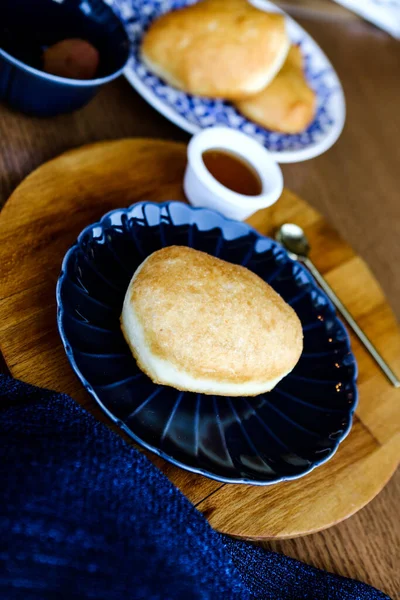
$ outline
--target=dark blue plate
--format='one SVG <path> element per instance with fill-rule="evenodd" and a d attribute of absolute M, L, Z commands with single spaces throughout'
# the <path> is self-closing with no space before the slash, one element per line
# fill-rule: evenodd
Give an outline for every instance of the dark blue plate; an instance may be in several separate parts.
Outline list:
<path fill-rule="evenodd" d="M 302 476 L 330 458 L 349 431 L 357 399 L 355 358 L 351 352 L 347 333 L 335 314 L 333 306 L 303 266 L 291 260 L 279 244 L 260 235 L 246 224 L 229 220 L 210 210 L 192 208 L 180 202 L 169 202 L 164 204 L 138 203 L 127 209 L 114 210 L 83 231 L 75 244 L 66 254 L 57 287 L 58 327 L 71 365 L 84 385 L 112 420 L 120 425 L 136 442 L 182 468 L 225 482 L 265 485 Z M 231 398 L 180 392 L 171 387 L 156 385 L 139 370 L 120 331 L 119 318 L 126 289 L 135 269 L 153 251 L 172 244 L 190 246 L 234 263 L 245 265 L 264 279 L 295 309 L 302 322 L 304 333 L 304 351 L 295 369 L 272 392 L 249 398 Z"/>

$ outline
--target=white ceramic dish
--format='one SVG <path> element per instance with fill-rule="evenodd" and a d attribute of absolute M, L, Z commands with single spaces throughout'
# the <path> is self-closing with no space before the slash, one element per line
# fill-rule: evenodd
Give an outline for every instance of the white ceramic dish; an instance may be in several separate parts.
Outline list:
<path fill-rule="evenodd" d="M 214 126 L 226 126 L 241 131 L 254 138 L 267 148 L 278 163 L 289 163 L 303 161 L 320 155 L 333 145 L 341 133 L 345 119 L 345 104 L 343 91 L 339 80 L 330 62 L 315 41 L 292 19 L 286 14 L 287 29 L 292 42 L 300 45 L 304 59 L 306 76 L 317 95 L 317 114 L 313 122 L 304 133 L 293 135 L 287 135 L 267 130 L 246 119 L 228 102 L 189 95 L 173 88 L 154 75 L 145 67 L 140 58 L 140 45 L 142 37 L 150 22 L 165 12 L 193 3 L 195 0 L 108 0 L 124 22 L 132 45 L 132 54 L 125 71 L 125 76 L 134 88 L 158 111 L 177 125 L 193 134 L 204 128 Z M 282 12 L 273 4 L 267 0 L 251 0 L 257 7 L 269 11 Z"/>
<path fill-rule="evenodd" d="M 265 148 L 255 140 L 239 131 L 232 130 L 226 127 L 213 127 L 201 131 L 192 138 L 188 146 L 188 162 L 185 174 L 184 183 L 185 194 L 193 206 L 209 208 L 216 210 L 228 218 L 239 220 L 245 220 L 258 210 L 268 207 L 275 203 L 281 195 L 283 188 L 283 178 L 281 170 L 276 162 Z M 262 190 L 258 196 L 248 196 L 237 193 L 227 188 L 214 178 L 207 169 L 202 158 L 203 153 L 211 149 L 225 150 L 240 156 L 252 166 L 260 178 Z"/>

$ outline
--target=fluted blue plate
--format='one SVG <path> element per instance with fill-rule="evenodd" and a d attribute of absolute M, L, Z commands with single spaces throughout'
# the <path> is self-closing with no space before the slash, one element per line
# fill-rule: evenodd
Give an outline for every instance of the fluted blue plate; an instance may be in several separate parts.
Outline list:
<path fill-rule="evenodd" d="M 357 399 L 355 360 L 350 348 L 347 332 L 336 316 L 333 306 L 303 266 L 291 260 L 279 244 L 259 234 L 246 224 L 226 219 L 217 213 L 206 209 L 194 209 L 180 202 L 157 204 L 144 202 L 108 213 L 98 222 L 84 229 L 76 243 L 66 254 L 57 287 L 58 327 L 71 365 L 86 388 L 113 421 L 119 424 L 136 442 L 182 468 L 225 482 L 265 485 L 301 477 L 330 458 L 349 431 Z M 256 397 L 231 398 L 180 392 L 171 387 L 156 385 L 140 371 L 120 331 L 119 318 L 126 289 L 135 269 L 151 252 L 169 245 L 186 245 L 251 269 L 271 285 L 294 308 L 302 322 L 304 334 L 304 351 L 295 369 L 270 392 Z"/>

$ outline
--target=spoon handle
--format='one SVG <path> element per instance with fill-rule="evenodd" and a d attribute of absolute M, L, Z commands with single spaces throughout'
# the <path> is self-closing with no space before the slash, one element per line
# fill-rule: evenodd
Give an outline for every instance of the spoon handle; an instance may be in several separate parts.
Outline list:
<path fill-rule="evenodd" d="M 385 361 L 378 351 L 353 318 L 349 312 L 327 282 L 314 265 L 311 260 L 307 258 L 303 258 L 302 261 L 312 274 L 320 286 L 335 306 L 338 311 L 360 340 L 390 381 L 395 387 L 400 387 L 400 380 Z"/>

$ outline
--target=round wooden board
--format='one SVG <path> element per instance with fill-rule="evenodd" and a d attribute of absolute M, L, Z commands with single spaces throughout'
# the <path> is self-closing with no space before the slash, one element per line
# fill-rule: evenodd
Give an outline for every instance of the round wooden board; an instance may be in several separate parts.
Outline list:
<path fill-rule="evenodd" d="M 184 200 L 182 181 L 186 160 L 186 147 L 181 144 L 156 140 L 129 139 L 91 145 L 67 153 L 42 166 L 25 179 L 8 200 L 0 216 L 0 333 L 1 349 L 12 374 L 26 382 L 68 393 L 99 419 L 108 422 L 100 409 L 82 387 L 68 363 L 58 334 L 56 319 L 55 286 L 64 254 L 85 226 L 97 220 L 109 210 L 143 200 L 161 201 L 172 199 Z M 354 337 L 352 342 L 359 366 L 359 404 L 351 432 L 332 459 L 302 479 L 265 487 L 222 484 L 179 469 L 152 455 L 148 455 L 207 517 L 213 527 L 225 533 L 249 539 L 285 538 L 308 534 L 328 527 L 348 517 L 369 502 L 384 486 L 396 468 L 400 453 L 400 390 L 393 388 Z M 269 234 L 282 222 L 293 221 L 305 228 L 312 245 L 312 259 L 394 369 L 400 372 L 400 330 L 380 288 L 365 264 L 313 208 L 286 189 L 277 204 L 253 216 L 249 222 L 262 233 Z"/>

